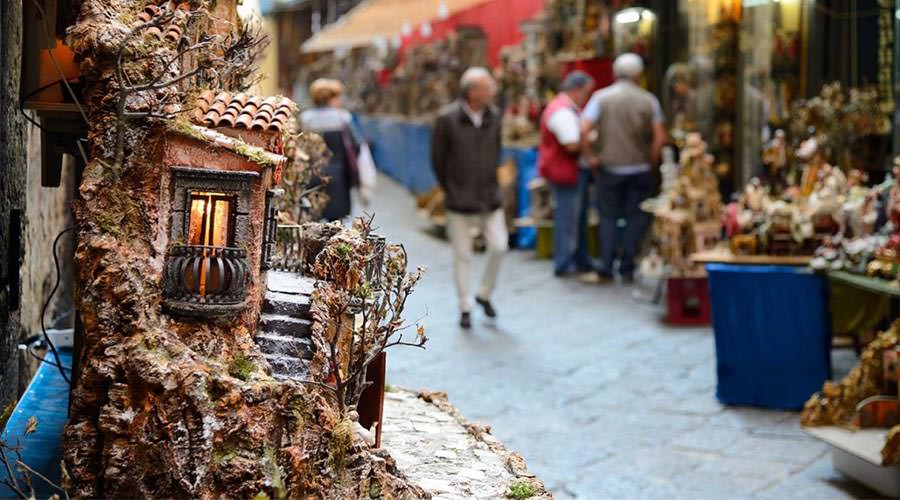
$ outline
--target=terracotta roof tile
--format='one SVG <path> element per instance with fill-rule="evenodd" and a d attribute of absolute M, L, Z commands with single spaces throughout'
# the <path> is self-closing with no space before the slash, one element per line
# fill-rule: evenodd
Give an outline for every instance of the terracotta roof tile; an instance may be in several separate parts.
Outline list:
<path fill-rule="evenodd" d="M 207 91 L 198 96 L 196 103 L 197 108 L 193 115 L 195 123 L 209 127 L 229 127 L 253 130 L 260 130 L 281 131 L 297 108 L 291 100 L 283 97 L 269 97 L 265 98 L 239 93 L 220 92 L 216 94 L 212 91 Z"/>
<path fill-rule="evenodd" d="M 145 36 L 150 36 L 160 41 L 164 40 L 172 42 L 176 42 L 180 40 L 183 33 L 183 29 L 180 25 L 186 18 L 186 13 L 191 10 L 189 2 L 183 2 L 177 5 L 174 1 L 168 0 L 148 3 L 141 12 L 137 14 L 136 19 L 132 24 L 132 27 L 147 23 L 155 18 L 174 12 L 174 15 L 169 22 L 158 27 L 154 26 L 147 28 L 144 33 Z"/>
<path fill-rule="evenodd" d="M 242 113 L 237 119 L 235 125 L 241 128 L 251 129 L 252 121 L 253 120 L 252 115 L 246 113 Z"/>

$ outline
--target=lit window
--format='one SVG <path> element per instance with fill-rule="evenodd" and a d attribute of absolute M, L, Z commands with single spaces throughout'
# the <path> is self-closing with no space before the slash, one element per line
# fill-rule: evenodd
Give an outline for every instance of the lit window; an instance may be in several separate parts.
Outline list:
<path fill-rule="evenodd" d="M 232 216 L 233 197 L 220 193 L 190 193 L 190 216 L 187 241 L 189 245 L 196 246 L 229 247 L 233 245 Z"/>

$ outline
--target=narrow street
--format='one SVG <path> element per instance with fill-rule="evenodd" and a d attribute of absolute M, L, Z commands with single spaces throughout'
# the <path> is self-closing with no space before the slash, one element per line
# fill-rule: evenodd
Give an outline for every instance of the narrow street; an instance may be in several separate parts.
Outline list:
<path fill-rule="evenodd" d="M 388 384 L 414 389 L 443 390 L 467 418 L 488 424 L 509 449 L 523 453 L 530 467 L 559 498 L 718 498 L 742 491 L 758 498 L 850 498 L 871 495 L 833 471 L 825 446 L 804 435 L 798 425 L 798 413 L 725 407 L 717 403 L 714 345 L 711 328 L 671 328 L 661 324 L 659 308 L 635 301 L 628 286 L 586 286 L 574 280 L 547 279 L 551 268 L 528 251 L 512 251 L 505 261 L 495 302 L 501 317 L 493 323 L 476 314 L 472 332 L 460 331 L 452 274 L 452 258 L 449 245 L 427 233 L 427 224 L 416 215 L 413 196 L 386 177 L 381 178 L 373 207 L 379 231 L 393 241 L 405 242 L 412 264 L 427 265 L 426 276 L 410 300 L 407 318 L 423 318 L 430 340 L 425 351 L 397 349 L 389 353 Z M 836 376 L 853 364 L 852 352 L 836 353 Z"/>

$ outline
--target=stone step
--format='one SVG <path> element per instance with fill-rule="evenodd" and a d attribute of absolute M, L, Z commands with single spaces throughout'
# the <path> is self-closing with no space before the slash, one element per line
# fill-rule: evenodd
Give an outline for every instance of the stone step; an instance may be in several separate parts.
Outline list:
<path fill-rule="evenodd" d="M 315 286 L 316 280 L 309 276 L 302 276 L 296 273 L 291 272 L 269 271 L 267 274 L 267 290 L 277 292 L 284 292 L 292 294 L 303 294 L 307 295 L 311 294 Z"/>
<path fill-rule="evenodd" d="M 288 356 L 301 358 L 307 360 L 313 359 L 313 349 L 310 339 L 306 338 L 280 335 L 276 333 L 266 332 L 261 332 L 256 337 L 256 341 L 263 353 L 267 354 Z"/>
<path fill-rule="evenodd" d="M 286 315 L 274 314 L 264 314 L 260 316 L 259 329 L 260 332 L 269 333 L 284 336 L 307 338 L 311 337 L 312 320 L 302 319 Z"/>
<path fill-rule="evenodd" d="M 266 292 L 263 308 L 264 313 L 290 316 L 304 318 L 309 317 L 311 299 L 309 295 L 301 294 L 292 294 L 273 291 Z"/>
<path fill-rule="evenodd" d="M 273 376 L 278 377 L 283 377 L 297 379 L 302 379 L 306 378 L 308 371 L 307 361 L 296 357 L 274 354 L 265 353 L 264 357 L 272 368 Z"/>
<path fill-rule="evenodd" d="M 272 376 L 275 379 L 283 382 L 288 380 L 292 380 L 301 381 L 308 379 L 305 375 L 301 376 L 291 376 L 276 374 L 273 373 Z"/>

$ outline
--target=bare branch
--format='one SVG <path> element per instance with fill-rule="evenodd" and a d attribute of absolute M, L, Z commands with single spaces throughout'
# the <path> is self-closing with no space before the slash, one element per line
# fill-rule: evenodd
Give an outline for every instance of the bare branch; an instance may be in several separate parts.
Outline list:
<path fill-rule="evenodd" d="M 6 471 L 7 477 L 8 478 L 1 481 L 0 482 L 8 487 L 21 498 L 26 499 L 30 498 L 20 487 L 16 478 L 16 474 L 13 472 L 9 458 L 6 452 L 7 445 L 0 441 L 0 459 Z"/>
<path fill-rule="evenodd" d="M 58 485 L 48 478 L 30 467 L 21 460 L 16 460 L 16 464 L 19 468 L 23 469 L 32 475 L 36 476 L 48 485 L 66 495 L 67 499 L 69 497 L 65 489 Z"/>

